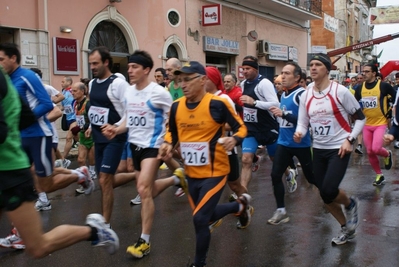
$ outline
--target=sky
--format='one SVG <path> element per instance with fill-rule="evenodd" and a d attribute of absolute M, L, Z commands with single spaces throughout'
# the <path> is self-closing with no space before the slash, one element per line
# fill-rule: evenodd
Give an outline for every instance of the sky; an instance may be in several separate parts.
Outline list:
<path fill-rule="evenodd" d="M 377 49 L 376 54 L 378 55 L 383 49 L 383 52 L 379 60 L 383 64 L 390 60 L 399 60 L 399 38 L 398 38 L 376 45 Z M 383 36 L 396 33 L 399 33 L 399 24 L 397 23 L 395 24 L 385 24 L 375 25 L 373 38 L 377 38 Z M 395 6 L 399 6 L 399 0 L 377 0 L 377 6 L 388 6 L 392 5 Z"/>

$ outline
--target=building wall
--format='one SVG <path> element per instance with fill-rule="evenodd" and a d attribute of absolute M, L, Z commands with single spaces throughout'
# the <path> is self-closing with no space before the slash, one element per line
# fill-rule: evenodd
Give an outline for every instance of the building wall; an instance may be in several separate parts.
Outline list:
<path fill-rule="evenodd" d="M 305 29 L 289 23 L 289 17 L 284 23 L 268 20 L 256 15 L 226 7 L 222 8 L 222 25 L 205 27 L 200 25 L 201 13 L 201 7 L 210 3 L 206 1 L 196 0 L 185 0 L 163 1 L 152 0 L 144 1 L 140 0 L 130 1 L 125 0 L 119 3 L 109 3 L 109 0 L 71 0 L 67 1 L 55 0 L 42 0 L 20 1 L 4 0 L 1 6 L 0 27 L 10 28 L 14 29 L 14 36 L 3 36 L 3 40 L 16 42 L 20 47 L 23 55 L 33 55 L 37 57 L 37 65 L 22 65 L 26 67 L 37 67 L 42 69 L 44 75 L 43 80 L 59 89 L 61 81 L 64 75 L 55 75 L 53 68 L 53 37 L 78 39 L 80 47 L 80 71 L 78 75 L 72 75 L 73 80 L 89 76 L 88 63 L 88 39 L 91 33 L 90 31 L 98 18 L 109 19 L 121 28 L 128 40 L 130 54 L 136 49 L 143 49 L 149 52 L 153 57 L 155 67 L 164 66 L 167 46 L 172 43 L 178 48 L 180 57 L 183 61 L 188 60 L 197 60 L 205 64 L 205 54 L 203 50 L 202 36 L 208 36 L 236 41 L 240 43 L 240 54 L 231 58 L 231 71 L 236 71 L 245 55 L 256 55 L 257 42 L 251 42 L 245 37 L 249 31 L 256 30 L 260 39 L 264 39 L 269 42 L 297 47 L 298 51 L 298 61 L 302 67 L 306 68 L 307 40 L 307 33 Z M 181 17 L 181 23 L 176 27 L 171 26 L 167 19 L 167 12 L 171 9 L 177 10 Z M 276 73 L 280 72 L 284 62 L 280 61 L 268 60 L 264 57 L 260 57 L 260 63 L 265 66 L 276 67 Z M 70 33 L 60 33 L 60 26 L 68 26 L 74 30 Z M 198 32 L 198 39 L 191 35 Z"/>
<path fill-rule="evenodd" d="M 324 28 L 324 21 L 325 20 L 321 19 L 319 20 L 315 20 L 311 21 L 311 45 L 314 46 L 326 46 L 327 50 L 336 48 L 335 47 L 335 33 L 328 30 Z M 334 17 L 334 0 L 323 0 L 322 3 L 322 8 L 323 12 L 333 17 Z"/>

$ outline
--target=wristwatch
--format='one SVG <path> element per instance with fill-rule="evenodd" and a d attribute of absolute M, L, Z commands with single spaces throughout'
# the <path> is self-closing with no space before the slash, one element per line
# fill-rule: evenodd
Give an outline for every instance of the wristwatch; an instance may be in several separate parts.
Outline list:
<path fill-rule="evenodd" d="M 356 139 L 354 137 L 348 136 L 347 139 L 351 145 L 352 144 L 354 143 Z"/>

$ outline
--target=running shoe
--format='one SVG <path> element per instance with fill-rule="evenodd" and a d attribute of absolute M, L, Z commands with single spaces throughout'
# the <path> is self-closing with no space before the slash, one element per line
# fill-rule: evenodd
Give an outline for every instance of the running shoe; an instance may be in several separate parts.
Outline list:
<path fill-rule="evenodd" d="M 97 179 L 97 176 L 95 171 L 89 171 L 90 175 L 90 176 L 92 180 Z"/>
<path fill-rule="evenodd" d="M 285 213 L 284 215 L 280 210 L 276 210 L 273 215 L 274 216 L 267 221 L 270 224 L 274 225 L 278 225 L 282 223 L 287 223 L 289 220 L 289 218 L 287 214 Z"/>
<path fill-rule="evenodd" d="M 176 190 L 175 195 L 177 197 L 181 197 L 185 195 L 185 194 L 184 190 L 180 187 Z"/>
<path fill-rule="evenodd" d="M 247 228 L 250 223 L 251 219 L 251 212 L 249 208 L 250 206 L 249 204 L 251 200 L 251 196 L 249 194 L 245 193 L 244 192 L 237 200 L 238 202 L 243 205 L 243 208 L 239 215 L 239 226 L 237 223 L 237 227 L 240 229 L 244 229 Z"/>
<path fill-rule="evenodd" d="M 363 155 L 362 146 L 361 144 L 358 144 L 355 150 L 355 153 L 362 155 Z"/>
<path fill-rule="evenodd" d="M 387 156 L 389 157 L 384 158 L 385 169 L 388 170 L 390 170 L 392 166 L 392 151 L 390 150 L 388 150 L 389 155 Z"/>
<path fill-rule="evenodd" d="M 354 239 L 356 234 L 355 231 L 349 231 L 344 225 L 341 229 L 341 234 L 340 232 L 339 236 L 333 238 L 332 240 L 332 244 L 336 245 L 340 245 L 344 244 L 350 240 Z"/>
<path fill-rule="evenodd" d="M 161 170 L 165 170 L 169 169 L 167 165 L 164 163 L 158 168 Z"/>
<path fill-rule="evenodd" d="M 184 193 L 188 193 L 188 186 L 187 181 L 185 177 L 184 169 L 182 168 L 178 168 L 173 172 L 173 176 L 177 176 L 175 177 L 179 178 L 180 184 L 177 186 L 181 187 Z"/>
<path fill-rule="evenodd" d="M 106 249 L 109 254 L 114 254 L 119 248 L 119 239 L 117 235 L 110 227 L 105 224 L 105 220 L 103 216 L 99 214 L 89 214 L 86 219 L 86 224 L 97 229 L 98 240 L 96 241 L 92 241 L 92 246 L 102 246 Z"/>
<path fill-rule="evenodd" d="M 64 167 L 63 166 L 63 160 L 61 159 L 57 159 L 56 161 L 55 159 L 54 166 L 56 168 Z"/>
<path fill-rule="evenodd" d="M 252 165 L 252 169 L 251 167 L 252 172 L 256 172 L 259 169 L 260 165 L 260 161 L 262 160 L 262 156 L 256 155 L 254 156 L 257 158 L 256 162 L 253 162 Z"/>
<path fill-rule="evenodd" d="M 18 249 L 25 249 L 25 246 L 23 241 L 20 237 L 18 232 L 16 228 L 14 227 L 11 231 L 10 235 L 9 235 L 5 238 L 0 238 L 0 247 Z"/>
<path fill-rule="evenodd" d="M 209 224 L 209 229 L 211 233 L 212 233 L 214 229 L 215 229 L 221 225 L 223 221 L 223 219 L 218 219 L 220 220 L 217 220 Z"/>
<path fill-rule="evenodd" d="M 348 210 L 349 209 L 345 209 L 346 217 L 346 227 L 348 230 L 349 231 L 355 231 L 358 225 L 358 200 L 354 197 L 350 197 L 351 202 L 355 203 L 351 206 L 353 207 Z"/>
<path fill-rule="evenodd" d="M 51 210 L 52 208 L 51 203 L 49 200 L 46 204 L 46 202 L 42 202 L 39 198 L 35 204 L 35 209 L 38 211 L 44 211 Z"/>
<path fill-rule="evenodd" d="M 296 166 L 300 168 L 301 167 L 301 163 L 299 161 Z"/>
<path fill-rule="evenodd" d="M 395 141 L 394 147 L 395 149 L 399 149 L 399 141 Z"/>
<path fill-rule="evenodd" d="M 375 181 L 373 183 L 374 186 L 379 186 L 385 184 L 385 179 L 383 175 L 384 174 L 377 174 L 376 177 Z"/>
<path fill-rule="evenodd" d="M 75 188 L 76 193 L 83 194 L 85 193 L 84 189 L 82 185 L 78 185 L 80 186 L 76 189 Z"/>
<path fill-rule="evenodd" d="M 229 202 L 233 202 L 237 200 L 238 197 L 237 197 L 236 193 L 232 193 L 232 195 L 231 193 L 228 199 Z"/>
<path fill-rule="evenodd" d="M 133 205 L 140 205 L 141 203 L 141 198 L 139 194 L 133 199 L 131 199 L 130 204 Z"/>
<path fill-rule="evenodd" d="M 64 159 L 62 163 L 62 167 L 64 168 L 68 168 L 70 166 L 71 162 L 70 160 L 66 159 Z"/>
<path fill-rule="evenodd" d="M 92 193 L 94 189 L 94 183 L 90 176 L 90 174 L 89 169 L 85 166 L 83 166 L 76 169 L 76 170 L 82 174 L 85 177 L 79 178 L 78 183 L 79 184 L 84 188 L 84 193 L 87 195 Z"/>
<path fill-rule="evenodd" d="M 293 169 L 289 169 L 289 174 L 286 178 L 287 189 L 289 193 L 293 193 L 297 189 L 296 174 L 294 170 Z"/>
<path fill-rule="evenodd" d="M 134 245 L 128 247 L 126 252 L 137 258 L 141 258 L 144 256 L 149 254 L 150 252 L 150 243 L 146 243 L 146 242 L 144 239 L 140 238 L 139 239 Z"/>

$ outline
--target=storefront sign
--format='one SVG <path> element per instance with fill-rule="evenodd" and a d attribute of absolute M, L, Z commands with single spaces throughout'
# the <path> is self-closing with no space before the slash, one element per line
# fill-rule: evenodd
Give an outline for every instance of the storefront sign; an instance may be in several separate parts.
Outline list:
<path fill-rule="evenodd" d="M 54 65 L 54 74 L 72 75 L 76 75 L 80 74 L 79 50 L 79 43 L 77 39 L 70 39 L 55 37 L 53 37 L 53 43 Z"/>
<path fill-rule="evenodd" d="M 277 60 L 288 61 L 288 46 L 286 45 L 282 45 L 278 44 L 268 43 L 268 51 L 269 59 L 272 60 Z"/>
<path fill-rule="evenodd" d="M 294 61 L 294 62 L 298 62 L 298 52 L 297 48 L 293 47 L 289 47 L 288 59 Z"/>
<path fill-rule="evenodd" d="M 22 65 L 29 66 L 37 66 L 37 56 L 35 55 L 22 55 Z"/>
<path fill-rule="evenodd" d="M 239 42 L 225 39 L 224 39 L 205 36 L 203 38 L 203 50 L 205 51 L 222 53 L 227 54 L 231 54 L 238 55 L 239 53 Z"/>
<path fill-rule="evenodd" d="M 206 26 L 221 25 L 221 5 L 219 4 L 212 4 L 214 5 L 210 5 L 202 6 L 202 26 Z"/>
<path fill-rule="evenodd" d="M 324 13 L 324 28 L 332 32 L 337 33 L 338 31 L 338 22 L 339 20 L 333 17 L 328 15 L 329 14 Z"/>
<path fill-rule="evenodd" d="M 370 24 L 376 25 L 377 24 L 386 24 L 399 23 L 399 6 L 383 6 L 381 7 L 376 7 L 370 8 Z"/>

